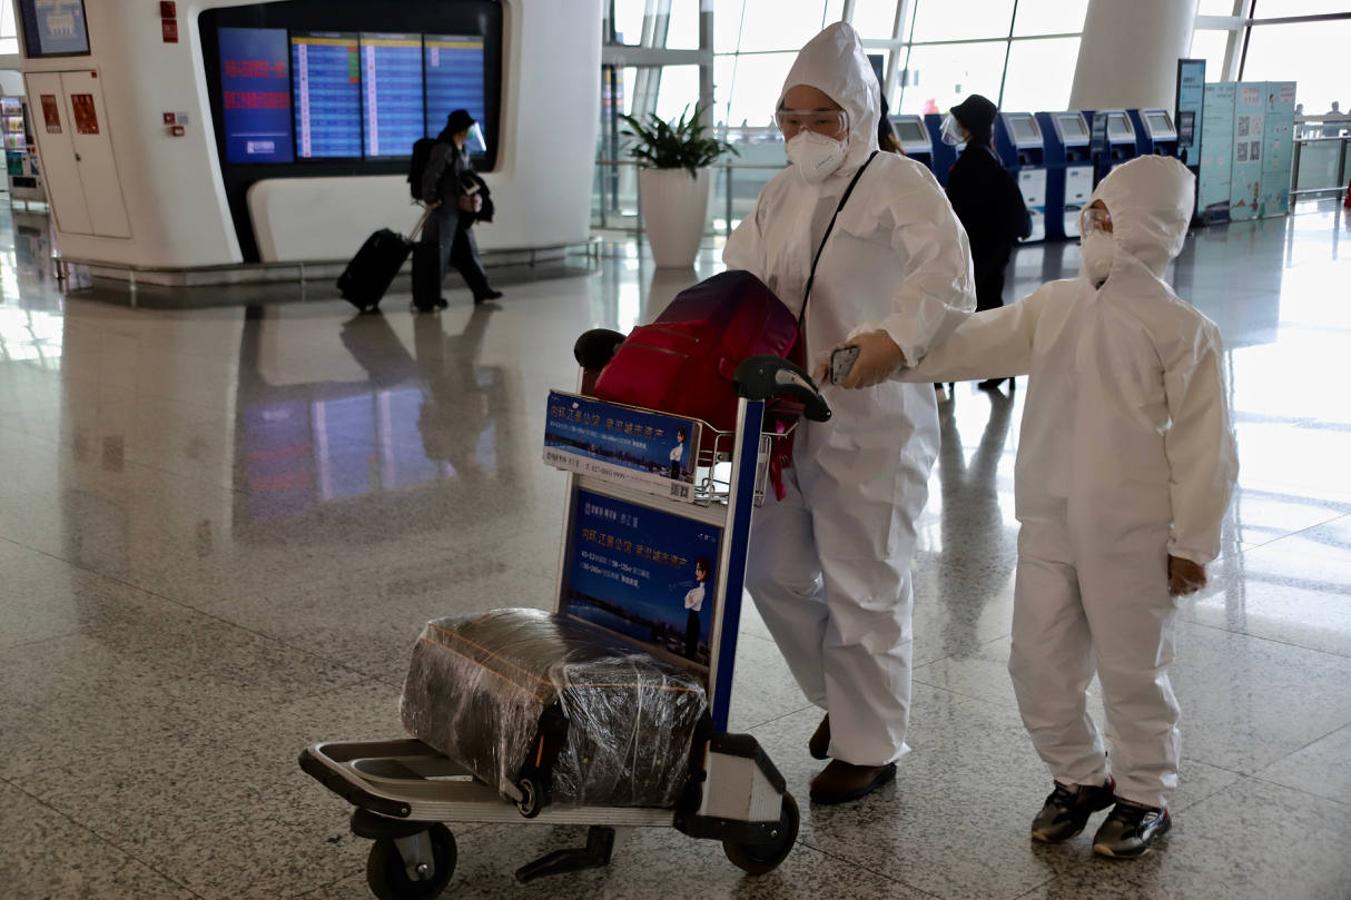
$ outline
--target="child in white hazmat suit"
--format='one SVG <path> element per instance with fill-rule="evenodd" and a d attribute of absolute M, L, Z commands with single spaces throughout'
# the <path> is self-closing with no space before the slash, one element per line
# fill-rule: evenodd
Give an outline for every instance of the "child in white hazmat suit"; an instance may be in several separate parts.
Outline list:
<path fill-rule="evenodd" d="M 1222 378 L 1220 338 L 1215 324 L 1177 298 L 1161 276 L 1182 247 L 1193 204 L 1194 177 L 1177 160 L 1150 155 L 1120 166 L 1101 182 L 1082 218 L 1084 272 L 1076 279 L 1051 282 L 1014 306 L 973 315 L 942 345 L 894 378 L 923 382 L 1030 375 L 1016 469 L 1016 511 L 1021 527 L 1010 668 L 1023 720 L 1056 786 L 1031 826 L 1034 840 L 1062 842 L 1082 831 L 1092 813 L 1116 804 L 1094 839 L 1094 852 L 1109 857 L 1139 857 L 1172 825 L 1166 805 L 1179 780 L 1179 708 L 1167 677 L 1174 650 L 1175 597 L 1205 586 L 1205 565 L 1218 555 L 1220 532 L 1238 468 Z M 1112 746 L 1110 768 L 1103 741 L 1086 707 L 1086 692 L 1096 670 L 1101 683 Z"/>

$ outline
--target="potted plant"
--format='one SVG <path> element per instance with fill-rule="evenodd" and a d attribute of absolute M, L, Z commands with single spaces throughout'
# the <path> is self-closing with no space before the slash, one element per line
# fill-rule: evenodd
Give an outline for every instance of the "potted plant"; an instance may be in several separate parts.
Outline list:
<path fill-rule="evenodd" d="M 629 127 L 623 134 L 634 139 L 628 155 L 639 163 L 639 188 L 643 216 L 657 267 L 689 267 L 693 265 L 704 231 L 712 183 L 708 167 L 723 153 L 738 154 L 728 143 L 708 135 L 708 128 L 700 120 L 702 111 L 697 106 L 691 115 L 687 107 L 678 120 L 669 123 L 650 113 L 645 124 L 630 115 L 622 117 Z"/>

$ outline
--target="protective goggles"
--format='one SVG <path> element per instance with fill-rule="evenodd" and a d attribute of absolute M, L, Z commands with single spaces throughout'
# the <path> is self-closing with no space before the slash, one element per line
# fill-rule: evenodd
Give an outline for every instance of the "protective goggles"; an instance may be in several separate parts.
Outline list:
<path fill-rule="evenodd" d="M 829 137 L 836 138 L 843 133 L 847 133 L 849 128 L 849 120 L 847 112 L 843 110 L 798 110 L 780 108 L 775 115 L 776 123 L 786 138 L 790 138 L 805 130 Z"/>
<path fill-rule="evenodd" d="M 1109 232 L 1113 231 L 1112 219 L 1107 209 L 1099 207 L 1087 207 L 1080 213 L 1080 227 L 1081 233 L 1086 234 L 1096 231 Z"/>
<path fill-rule="evenodd" d="M 966 139 L 963 127 L 953 115 L 949 113 L 944 119 L 941 128 L 941 139 L 947 146 L 959 146 L 965 143 Z"/>

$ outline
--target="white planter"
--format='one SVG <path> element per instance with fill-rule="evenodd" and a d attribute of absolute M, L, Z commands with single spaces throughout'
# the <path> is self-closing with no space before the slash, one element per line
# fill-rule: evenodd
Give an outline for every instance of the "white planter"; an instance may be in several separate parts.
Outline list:
<path fill-rule="evenodd" d="M 693 266 L 704 232 L 712 182 L 708 168 L 698 170 L 697 177 L 691 177 L 687 169 L 642 169 L 639 174 L 640 201 L 644 227 L 647 231 L 656 267 L 687 268 Z"/>

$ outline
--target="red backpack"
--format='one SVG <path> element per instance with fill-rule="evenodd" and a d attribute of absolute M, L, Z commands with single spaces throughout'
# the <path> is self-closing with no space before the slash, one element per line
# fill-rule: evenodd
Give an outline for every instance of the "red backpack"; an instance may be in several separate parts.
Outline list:
<path fill-rule="evenodd" d="M 755 275 L 744 271 L 727 271 L 680 292 L 654 323 L 636 328 L 620 346 L 595 383 L 595 396 L 604 400 L 649 408 L 706 421 L 719 430 L 734 429 L 738 398 L 732 381 L 736 367 L 746 358 L 757 355 L 787 356 L 798 338 L 798 324 L 792 313 Z"/>

